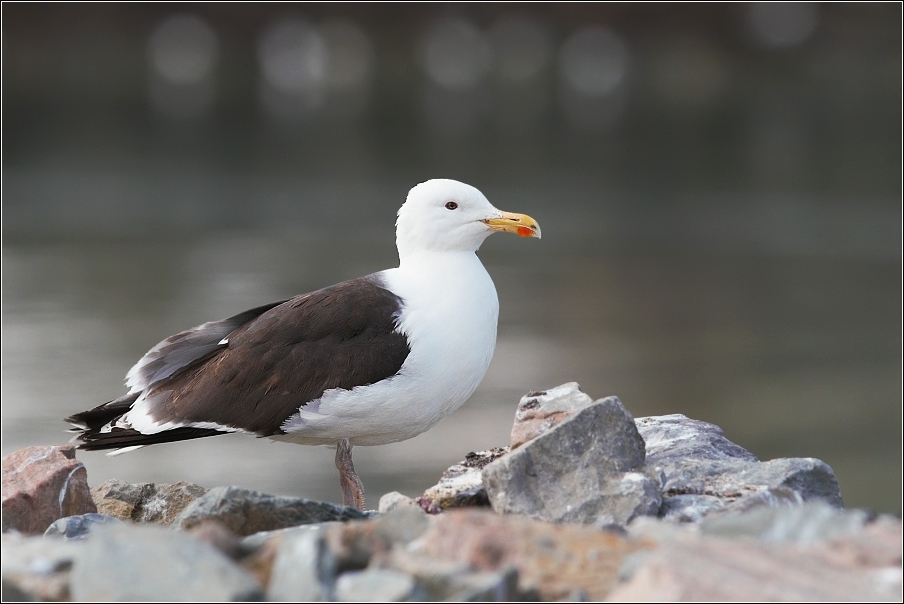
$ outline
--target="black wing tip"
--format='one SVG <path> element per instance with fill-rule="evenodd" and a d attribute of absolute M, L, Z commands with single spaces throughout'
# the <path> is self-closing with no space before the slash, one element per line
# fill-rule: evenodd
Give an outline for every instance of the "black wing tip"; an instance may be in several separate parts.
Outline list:
<path fill-rule="evenodd" d="M 229 433 L 221 430 L 202 428 L 182 427 L 151 434 L 144 434 L 130 428 L 114 428 L 107 432 L 86 431 L 76 436 L 72 441 L 80 441 L 78 449 L 88 451 L 118 449 L 129 447 L 144 446 L 214 436 Z"/>

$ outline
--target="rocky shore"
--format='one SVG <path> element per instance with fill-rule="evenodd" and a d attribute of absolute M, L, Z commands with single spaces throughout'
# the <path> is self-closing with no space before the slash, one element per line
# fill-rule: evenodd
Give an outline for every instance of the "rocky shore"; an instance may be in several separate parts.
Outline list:
<path fill-rule="evenodd" d="M 529 392 L 518 405 L 509 446 L 469 453 L 418 499 L 391 492 L 380 499 L 379 510 L 365 512 L 328 503 L 265 494 L 230 485 L 208 489 L 192 484 L 129 484 L 114 479 L 90 489 L 86 472 L 71 445 L 26 448 L 3 457 L 2 540 L 2 601 L 157 600 L 390 601 L 727 600 L 902 600 L 902 524 L 899 518 L 845 510 L 834 473 L 826 463 L 809 458 L 763 461 L 727 439 L 717 426 L 677 415 L 634 419 L 615 396 L 594 401 L 573 382 L 545 392 Z"/>

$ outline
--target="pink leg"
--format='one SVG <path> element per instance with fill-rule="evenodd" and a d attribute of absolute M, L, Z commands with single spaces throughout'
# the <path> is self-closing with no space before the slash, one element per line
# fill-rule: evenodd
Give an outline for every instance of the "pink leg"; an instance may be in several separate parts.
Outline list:
<path fill-rule="evenodd" d="M 360 510 L 365 510 L 365 501 L 363 484 L 355 472 L 352 459 L 352 447 L 348 440 L 343 439 L 337 443 L 337 450 L 335 460 L 335 464 L 340 474 L 340 484 L 343 494 L 343 503 L 347 506 L 352 506 Z"/>

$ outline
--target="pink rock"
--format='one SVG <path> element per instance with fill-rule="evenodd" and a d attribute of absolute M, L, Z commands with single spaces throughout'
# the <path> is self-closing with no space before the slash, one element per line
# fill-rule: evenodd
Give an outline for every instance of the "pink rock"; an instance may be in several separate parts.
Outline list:
<path fill-rule="evenodd" d="M 75 448 L 71 445 L 54 446 L 33 446 L 13 452 L 2 458 L 2 531 L 15 530 L 28 534 L 39 534 L 44 532 L 51 523 L 63 517 L 97 512 L 87 481 L 87 473 L 83 464 L 75 459 Z"/>
<path fill-rule="evenodd" d="M 726 539 L 720 538 L 686 539 L 663 543 L 644 560 L 629 579 L 615 588 L 606 599 L 611 602 L 656 601 L 902 601 L 900 553 L 893 554 L 895 539 L 891 535 L 877 548 L 870 546 L 871 535 L 865 533 L 854 538 L 810 546 L 781 543 L 767 543 L 746 539 Z M 865 556 L 851 556 L 858 548 L 870 554 Z"/>
<path fill-rule="evenodd" d="M 511 451 L 539 436 L 593 403 L 592 399 L 580 390 L 580 386 L 574 381 L 543 392 L 532 392 L 522 398 L 517 409 L 510 439 Z"/>

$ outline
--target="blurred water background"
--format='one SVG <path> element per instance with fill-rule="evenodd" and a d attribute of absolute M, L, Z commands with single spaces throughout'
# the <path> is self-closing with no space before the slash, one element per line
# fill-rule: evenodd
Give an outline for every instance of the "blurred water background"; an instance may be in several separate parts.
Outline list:
<path fill-rule="evenodd" d="M 676 413 L 719 424 L 728 437 L 764 459 L 787 456 L 820 457 L 836 470 L 847 505 L 901 511 L 901 4 L 347 4 L 3 4 L 2 453 L 28 445 L 65 443 L 63 417 L 119 396 L 124 373 L 148 348 L 171 333 L 265 303 L 395 265 L 394 214 L 412 185 L 432 177 L 457 178 L 481 188 L 498 208 L 534 215 L 543 227 L 542 241 L 492 236 L 480 253 L 499 290 L 501 310 L 497 353 L 485 381 L 462 410 L 411 442 L 357 450 L 356 462 L 373 504 L 389 489 L 417 495 L 466 452 L 506 444 L 517 400 L 528 391 L 577 380 L 592 397 L 617 394 L 636 416 Z M 147 448 L 118 458 L 82 452 L 92 485 L 114 476 L 132 482 L 186 480 L 208 486 L 236 484 L 272 492 L 338 501 L 339 491 L 331 452 L 237 435 Z"/>

